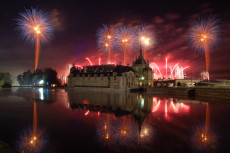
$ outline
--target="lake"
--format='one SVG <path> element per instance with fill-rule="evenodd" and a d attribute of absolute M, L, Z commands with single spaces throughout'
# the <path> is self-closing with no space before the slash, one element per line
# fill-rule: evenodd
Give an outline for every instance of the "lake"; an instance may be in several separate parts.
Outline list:
<path fill-rule="evenodd" d="M 14 88 L 10 89 L 0 89 L 0 139 L 6 142 L 16 149 L 28 152 L 56 153 L 97 152 L 124 152 L 128 153 L 139 152 L 154 152 L 161 153 L 182 152 L 186 153 L 201 152 L 227 152 L 230 140 L 230 105 L 225 104 L 221 101 L 218 103 L 210 103 L 207 101 L 192 100 L 185 97 L 174 97 L 161 94 L 147 93 L 96 92 L 76 91 L 67 91 L 63 89 L 27 88 Z"/>

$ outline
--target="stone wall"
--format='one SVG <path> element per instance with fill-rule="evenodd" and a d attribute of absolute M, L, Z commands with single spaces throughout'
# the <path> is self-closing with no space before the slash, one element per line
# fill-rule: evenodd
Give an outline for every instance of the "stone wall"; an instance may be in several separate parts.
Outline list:
<path fill-rule="evenodd" d="M 109 88 L 126 89 L 135 88 L 137 87 L 137 83 L 138 83 L 135 73 L 130 71 L 131 72 L 126 72 L 121 74 L 123 75 L 116 76 L 118 75 L 106 76 L 102 74 L 99 76 L 96 75 L 92 76 L 91 75 L 85 76 L 86 75 L 79 76 L 81 75 L 73 76 L 69 76 L 68 79 L 68 87 L 92 87 Z"/>
<path fill-rule="evenodd" d="M 229 99 L 230 101 L 230 89 L 214 88 L 196 88 L 195 87 L 194 92 L 196 98 L 203 97 L 203 98 L 207 97 L 210 97 L 222 99 Z"/>
<path fill-rule="evenodd" d="M 163 88 L 164 87 L 160 88 L 162 87 L 158 88 L 147 88 L 147 92 L 150 93 L 158 93 L 170 95 L 186 96 L 188 96 L 189 90 L 189 88 L 171 88 L 167 87 Z"/>
<path fill-rule="evenodd" d="M 178 83 L 180 83 L 182 87 L 183 87 L 187 86 L 184 84 L 189 83 L 198 83 L 202 80 L 196 79 L 175 79 L 175 85 L 173 86 L 178 86 Z"/>
<path fill-rule="evenodd" d="M 196 99 L 199 99 L 203 101 L 207 100 L 208 101 L 217 101 L 217 102 L 221 100 L 225 100 L 225 102 L 230 102 L 230 89 L 228 88 L 224 89 L 220 88 L 177 88 L 170 88 L 164 87 L 166 88 L 149 88 L 148 87 L 147 92 L 151 93 L 155 93 L 171 95 L 181 96 L 192 97 Z"/>
<path fill-rule="evenodd" d="M 138 85 L 142 87 L 152 87 L 153 85 L 153 74 L 152 70 L 145 70 L 145 71 L 143 70 L 149 67 L 149 65 L 147 64 L 135 64 L 137 65 L 133 65 L 133 69 L 135 70 L 137 77 L 138 75 L 139 82 L 138 80 Z M 142 76 L 145 79 L 141 80 Z"/>

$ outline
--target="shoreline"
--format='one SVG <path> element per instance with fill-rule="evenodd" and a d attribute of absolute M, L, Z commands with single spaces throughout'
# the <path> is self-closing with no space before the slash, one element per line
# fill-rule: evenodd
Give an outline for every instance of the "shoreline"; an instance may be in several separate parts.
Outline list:
<path fill-rule="evenodd" d="M 202 99 L 202 101 L 206 100 L 210 101 L 218 101 L 223 100 L 225 104 L 226 103 L 230 103 L 230 87 L 226 87 L 222 86 L 224 87 L 189 87 L 191 88 L 185 87 L 156 87 L 152 88 L 136 89 L 120 89 L 112 88 L 82 87 L 75 87 L 71 88 L 67 87 L 44 87 L 42 88 L 49 89 L 65 89 L 65 91 L 80 91 L 99 92 L 114 92 L 127 93 L 131 92 L 135 93 L 160 94 L 158 95 L 164 94 L 172 96 L 177 96 L 186 97 L 190 99 Z M 40 88 L 42 87 L 24 86 L 13 86 L 12 88 L 17 87 L 20 88 Z M 0 88 L 2 90 L 7 90 L 12 89 L 10 88 Z"/>
<path fill-rule="evenodd" d="M 167 88 L 149 88 L 147 89 L 147 93 L 164 94 L 181 96 L 185 96 L 189 98 L 190 99 L 195 99 L 204 101 L 206 101 L 204 100 L 218 102 L 216 101 L 224 100 L 224 103 L 230 103 L 230 88 L 216 88 L 210 87 L 212 88 L 204 87 L 200 87 L 202 88 L 197 87 L 189 88 L 178 87 L 174 88 L 169 88 L 165 87 Z"/>

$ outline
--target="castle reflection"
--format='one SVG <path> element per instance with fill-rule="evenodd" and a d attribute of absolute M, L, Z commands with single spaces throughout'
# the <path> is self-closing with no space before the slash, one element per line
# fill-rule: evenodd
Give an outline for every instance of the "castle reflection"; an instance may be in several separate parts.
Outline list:
<path fill-rule="evenodd" d="M 143 146 L 149 143 L 153 140 L 154 136 L 154 129 L 153 125 L 146 121 L 150 115 L 160 114 L 166 121 L 170 115 L 177 114 L 185 114 L 190 112 L 190 106 L 191 100 L 184 100 L 172 98 L 158 97 L 154 97 L 150 94 L 130 93 L 123 94 L 119 93 L 103 93 L 93 92 L 89 94 L 88 92 L 80 92 L 69 91 L 68 94 L 69 107 L 73 109 L 73 111 L 78 110 L 86 117 L 98 117 L 97 125 L 96 127 L 97 133 L 97 137 L 100 142 L 107 146 L 114 147 L 118 145 L 118 144 L 122 146 L 137 147 L 139 144 Z"/>
<path fill-rule="evenodd" d="M 30 87 L 26 88 L 26 87 L 24 88 L 18 88 L 16 92 L 16 96 L 22 97 L 28 101 L 33 100 L 31 101 L 36 100 L 36 102 L 38 102 L 42 101 L 46 103 L 52 103 L 56 101 L 57 100 L 56 93 L 56 92 L 53 88 L 53 90 L 46 88 L 36 88 Z"/>
<path fill-rule="evenodd" d="M 83 149 L 84 144 L 93 144 L 93 148 L 100 148 L 96 151 L 105 150 L 107 152 L 125 152 L 128 148 L 130 152 L 154 152 L 158 152 L 167 145 L 175 152 L 184 147 L 184 152 L 188 152 L 194 150 L 200 152 L 214 152 L 219 145 L 219 139 L 217 134 L 218 129 L 214 129 L 216 125 L 222 124 L 219 122 L 215 121 L 215 117 L 209 115 L 211 110 L 214 115 L 218 110 L 214 110 L 219 106 L 198 101 L 182 98 L 177 98 L 165 95 L 156 95 L 148 93 L 119 93 L 76 91 L 68 91 L 61 89 L 29 88 L 14 88 L 10 97 L 13 101 L 16 96 L 23 97 L 18 99 L 24 105 L 15 105 L 16 109 L 26 110 L 22 116 L 16 114 L 22 119 L 23 125 L 34 127 L 26 131 L 21 136 L 20 150 L 39 149 L 43 149 L 48 143 L 46 136 L 43 132 L 40 127 L 45 127 L 47 134 L 52 135 L 48 144 L 56 147 L 61 146 L 53 143 L 57 140 L 55 136 L 60 135 L 59 143 L 64 143 L 69 147 L 69 136 L 73 135 L 74 139 L 72 143 L 73 147 L 77 141 Z M 29 122 L 23 122 L 26 118 Z M 48 106 L 47 103 L 53 103 Z M 26 98 L 28 101 L 22 100 Z M 29 111 L 25 109 L 31 108 Z M 174 145 L 176 141 L 178 145 Z M 5 105 L 7 103 L 1 102 Z M 100 147 L 104 147 L 102 150 Z M 9 106 L 14 107 L 14 105 Z"/>

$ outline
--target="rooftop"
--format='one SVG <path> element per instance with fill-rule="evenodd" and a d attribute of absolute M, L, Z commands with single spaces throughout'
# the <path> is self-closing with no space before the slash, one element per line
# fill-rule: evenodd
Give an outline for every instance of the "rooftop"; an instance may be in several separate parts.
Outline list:
<path fill-rule="evenodd" d="M 140 54 L 138 58 L 137 57 L 135 61 L 133 61 L 133 65 L 140 64 L 147 64 L 142 54 L 142 49 L 140 46 Z"/>
<path fill-rule="evenodd" d="M 83 69 L 79 69 L 74 66 L 70 69 L 70 74 L 74 76 L 78 75 L 82 76 L 83 75 L 87 76 L 89 75 L 93 76 L 95 74 L 98 76 L 102 75 L 100 74 L 107 75 L 112 75 L 113 72 L 116 72 L 118 76 L 119 75 L 122 75 L 122 73 L 132 71 L 134 72 L 133 68 L 129 66 L 117 65 L 118 66 L 112 65 L 95 65 L 91 66 L 84 66 L 84 68 Z"/>

